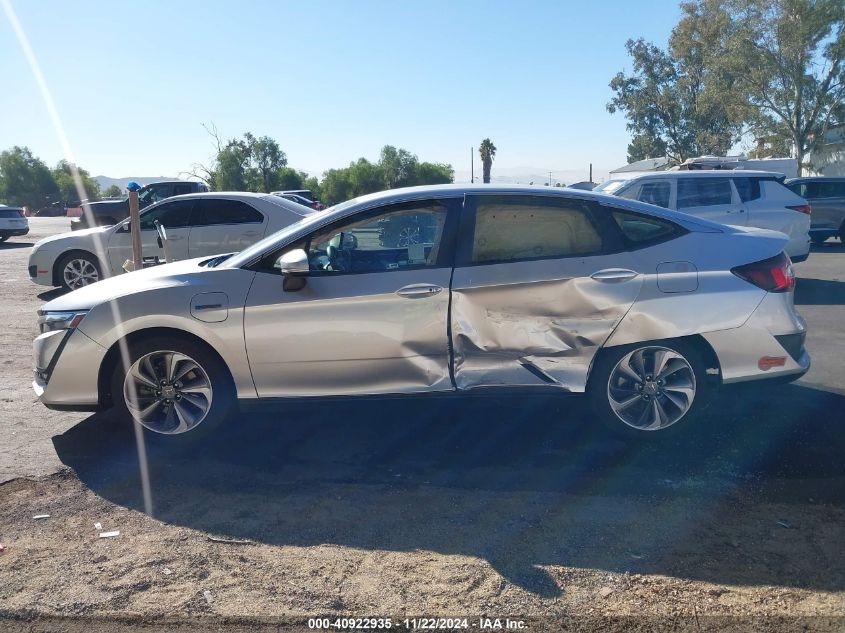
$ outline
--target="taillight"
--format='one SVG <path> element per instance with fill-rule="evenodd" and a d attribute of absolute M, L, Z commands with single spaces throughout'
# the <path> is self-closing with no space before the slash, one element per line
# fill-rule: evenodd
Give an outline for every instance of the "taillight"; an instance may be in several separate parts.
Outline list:
<path fill-rule="evenodd" d="M 796 205 L 792 206 L 788 205 L 786 208 L 803 213 L 809 215 L 812 213 L 812 207 L 809 205 Z"/>
<path fill-rule="evenodd" d="M 756 262 L 732 268 L 731 272 L 746 281 L 768 292 L 787 292 L 793 290 L 795 286 L 795 278 L 791 261 L 787 255 L 782 252 L 777 256 Z"/>

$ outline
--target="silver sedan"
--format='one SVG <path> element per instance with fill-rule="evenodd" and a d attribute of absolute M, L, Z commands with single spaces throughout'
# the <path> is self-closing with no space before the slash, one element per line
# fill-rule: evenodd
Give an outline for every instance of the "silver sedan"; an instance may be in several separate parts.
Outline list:
<path fill-rule="evenodd" d="M 46 406 L 57 409 L 96 409 L 115 407 L 153 433 L 192 437 L 225 421 L 238 401 L 270 402 L 290 397 L 460 391 L 484 388 L 538 387 L 567 392 L 587 392 L 599 420 L 632 435 L 661 431 L 697 415 L 720 384 L 761 379 L 793 380 L 808 371 L 810 360 L 804 348 L 805 323 L 793 307 L 794 276 L 782 233 L 722 225 L 645 204 L 579 190 L 521 187 L 447 185 L 396 190 L 362 197 L 311 215 L 237 254 L 187 260 L 101 281 L 47 303 L 40 312 L 41 334 L 35 341 L 35 392 Z"/>

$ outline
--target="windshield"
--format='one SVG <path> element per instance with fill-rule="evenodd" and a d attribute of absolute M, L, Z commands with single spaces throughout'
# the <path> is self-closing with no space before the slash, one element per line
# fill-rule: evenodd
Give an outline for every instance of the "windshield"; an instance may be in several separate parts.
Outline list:
<path fill-rule="evenodd" d="M 318 225 L 326 217 L 342 212 L 346 209 L 353 206 L 359 202 L 360 198 L 353 199 L 340 203 L 322 211 L 308 214 L 303 219 L 280 230 L 270 235 L 239 253 L 225 262 L 225 267 L 235 268 L 250 262 L 258 256 L 284 242 L 309 227 Z"/>
<path fill-rule="evenodd" d="M 624 184 L 628 182 L 627 180 L 609 180 L 595 187 L 593 191 L 608 194 L 612 194 L 621 188 Z"/>

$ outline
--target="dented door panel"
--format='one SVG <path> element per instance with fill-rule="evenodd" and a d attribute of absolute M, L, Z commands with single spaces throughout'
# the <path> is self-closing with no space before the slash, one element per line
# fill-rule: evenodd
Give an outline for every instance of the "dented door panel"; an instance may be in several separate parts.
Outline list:
<path fill-rule="evenodd" d="M 595 354 L 634 302 L 642 286 L 642 274 L 623 280 L 602 281 L 590 277 L 599 270 L 623 267 L 636 270 L 632 255 L 621 255 L 506 263 L 456 268 L 453 277 L 451 319 L 454 353 L 454 371 L 456 386 L 460 389 L 497 385 L 527 386 L 550 385 L 576 392 L 584 391 L 591 362 Z"/>

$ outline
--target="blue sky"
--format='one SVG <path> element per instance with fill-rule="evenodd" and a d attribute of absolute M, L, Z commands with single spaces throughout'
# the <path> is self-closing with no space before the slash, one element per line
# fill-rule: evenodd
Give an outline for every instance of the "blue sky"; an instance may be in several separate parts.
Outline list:
<path fill-rule="evenodd" d="M 610 77 L 629 65 L 623 43 L 630 37 L 643 37 L 664 45 L 680 14 L 676 0 L 574 2 L 422 1 L 193 2 L 185 0 L 126 2 L 10 0 L 49 84 L 77 162 L 95 175 L 175 175 L 210 157 L 213 143 L 200 124 L 213 122 L 227 139 L 247 131 L 276 138 L 286 152 L 291 166 L 313 172 L 344 165 L 361 156 L 374 159 L 385 143 L 407 148 L 424 160 L 451 163 L 459 173 L 469 170 L 469 148 L 488 135 L 499 148 L 493 170 L 529 168 L 562 172 L 583 169 L 592 161 L 599 172 L 624 164 L 628 139 L 623 116 L 606 113 Z M 5 14 L 0 10 L 0 149 L 25 144 L 50 164 L 62 158 L 62 149 L 30 70 Z"/>

